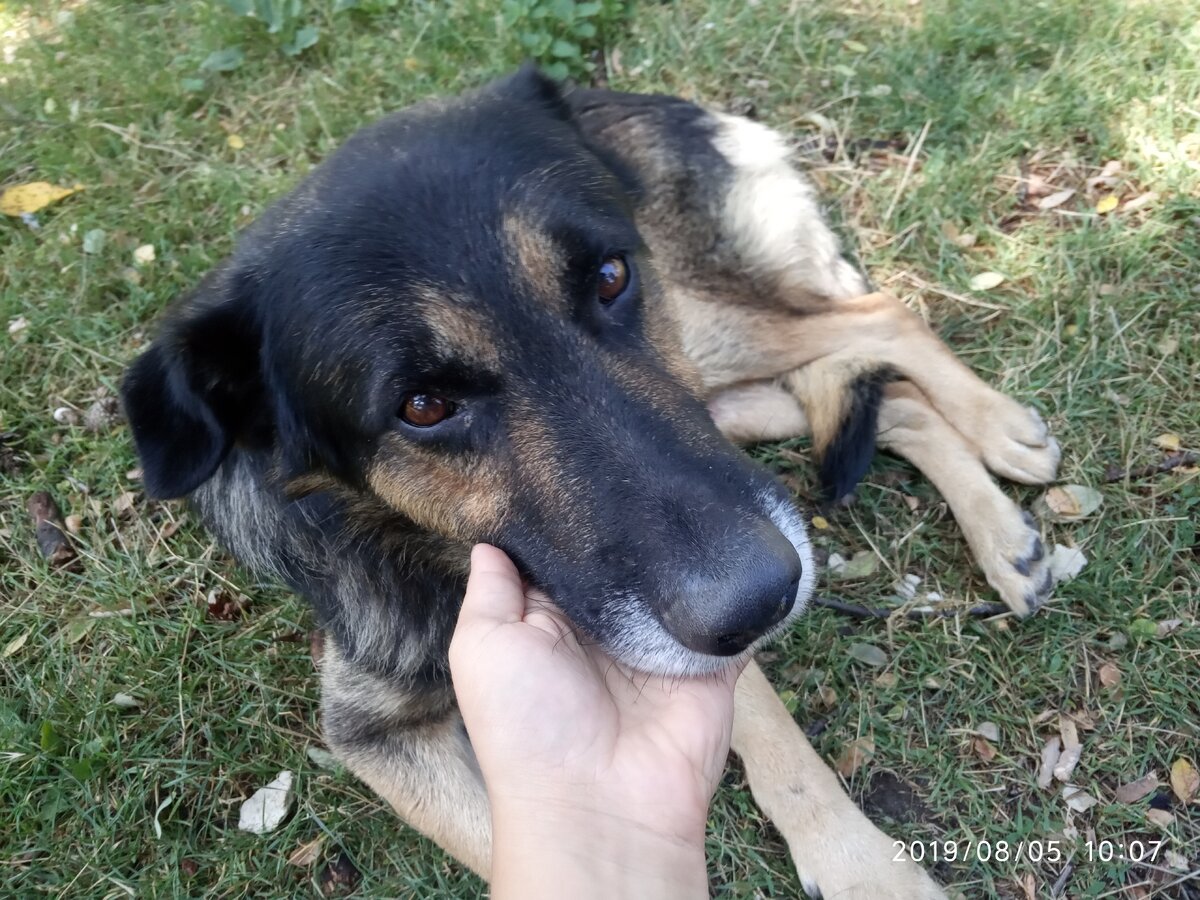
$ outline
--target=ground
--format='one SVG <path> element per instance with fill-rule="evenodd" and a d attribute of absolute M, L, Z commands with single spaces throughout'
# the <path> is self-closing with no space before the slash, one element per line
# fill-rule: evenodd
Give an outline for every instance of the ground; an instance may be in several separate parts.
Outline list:
<path fill-rule="evenodd" d="M 1104 505 L 1079 521 L 1042 521 L 1048 541 L 1082 549 L 1089 563 L 1033 618 L 859 621 L 819 608 L 764 659 L 819 751 L 836 761 L 857 738 L 874 744 L 847 778 L 850 789 L 897 839 L 953 842 L 1059 840 L 1073 864 L 993 859 L 939 864 L 936 873 L 966 897 L 1049 897 L 1056 880 L 1069 898 L 1200 896 L 1184 879 L 1200 867 L 1200 810 L 1168 786 L 1168 770 L 1200 763 L 1200 561 L 1196 533 L 1200 482 L 1195 465 L 1132 475 L 1200 442 L 1200 19 L 1194 2 L 1093 0 L 684 0 L 641 4 L 604 28 L 606 75 L 617 89 L 671 92 L 755 114 L 794 138 L 851 250 L 875 281 L 912 303 L 983 376 L 1042 411 L 1065 449 L 1061 481 L 1099 489 Z M 334 3 L 306 3 L 320 40 L 297 56 L 224 3 L 30 0 L 0 5 L 0 189 L 37 180 L 85 188 L 36 213 L 36 225 L 0 215 L 0 535 L 0 894 L 8 896 L 288 896 L 332 889 L 329 863 L 361 871 L 361 896 L 480 896 L 482 884 L 402 824 L 352 776 L 314 763 L 305 750 L 321 746 L 305 605 L 238 568 L 178 506 L 144 499 L 127 431 L 104 407 L 161 309 L 229 251 L 236 232 L 360 124 L 421 97 L 469 88 L 521 61 L 522 42 L 484 0 L 369 4 L 335 14 Z M 955 602 L 991 601 L 944 506 L 927 483 L 901 462 L 878 460 L 849 508 L 820 510 L 805 442 L 756 450 L 828 524 L 815 532 L 823 550 L 874 561 L 822 589 L 852 603 L 883 606 L 904 574 Z M 799 896 L 782 842 L 757 812 L 734 765 L 713 807 L 708 848 L 712 890 L 717 897 Z M 298 774 L 297 810 L 280 830 L 260 838 L 235 830 L 239 803 L 285 768 Z M 76 563 L 52 569 L 39 553 L 24 505 L 36 490 L 50 490 L 75 530 Z M 1083 812 L 1068 811 L 1060 784 L 1037 787 L 1041 748 L 1073 723 L 1083 749 L 1071 781 L 1100 802 Z M 1165 840 L 1153 866 L 1122 863 L 1120 843 Z M 1119 803 L 1116 788 L 1153 772 L 1163 784 L 1143 799 Z M 211 53 L 236 46 L 243 58 L 230 72 L 200 70 Z M 310 865 L 288 864 L 293 850 L 322 837 Z M 1085 849 L 1088 836 L 1118 845 L 1111 861 Z M 995 272 L 1005 279 L 984 291 L 976 276 Z M 1029 506 L 1040 489 L 1007 488 Z"/>

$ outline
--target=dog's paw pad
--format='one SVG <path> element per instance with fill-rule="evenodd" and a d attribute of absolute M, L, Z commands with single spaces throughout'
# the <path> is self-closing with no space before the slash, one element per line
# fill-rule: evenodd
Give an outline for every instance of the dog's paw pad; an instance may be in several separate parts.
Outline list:
<path fill-rule="evenodd" d="M 1020 510 L 1005 499 L 1007 509 L 995 511 L 987 538 L 988 550 L 980 554 L 979 561 L 989 582 L 1013 611 L 1022 616 L 1030 615 L 1041 606 L 1053 588 L 1048 556 L 1035 519 L 1026 511 Z"/>

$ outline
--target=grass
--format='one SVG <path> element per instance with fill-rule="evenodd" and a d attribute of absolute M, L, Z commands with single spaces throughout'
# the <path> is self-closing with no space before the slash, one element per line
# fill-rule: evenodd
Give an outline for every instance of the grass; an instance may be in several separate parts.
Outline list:
<path fill-rule="evenodd" d="M 884 823 L 897 839 L 1013 841 L 1076 835 L 1069 897 L 1197 897 L 1181 877 L 1200 866 L 1200 812 L 1156 792 L 1175 817 L 1166 828 L 1147 821 L 1149 802 L 1116 803 L 1115 787 L 1200 752 L 1200 550 L 1196 535 L 1200 482 L 1195 467 L 1141 480 L 1104 483 L 1105 466 L 1138 467 L 1163 458 L 1152 439 L 1166 431 L 1200 444 L 1200 29 L 1192 2 L 956 0 L 832 2 L 686 0 L 640 4 L 607 51 L 614 88 L 677 93 L 719 105 L 750 100 L 763 120 L 831 153 L 809 160 L 848 242 L 874 279 L 918 307 L 977 371 L 1042 410 L 1066 449 L 1061 480 L 1100 487 L 1105 506 L 1085 521 L 1045 525 L 1050 540 L 1083 548 L 1089 566 L 1031 621 L 858 622 L 817 610 L 765 656 L 768 668 L 828 759 L 860 736 L 874 739 L 875 755 L 849 781 L 855 796 L 902 819 Z M 59 425 L 51 412 L 111 395 L 156 313 L 230 250 L 236 231 L 362 123 L 424 96 L 467 89 L 519 61 L 522 50 L 482 0 L 416 2 L 324 19 L 319 44 L 294 60 L 218 3 L 12 2 L 0 4 L 0 187 L 38 179 L 87 188 L 39 214 L 38 231 L 13 218 L 0 220 L 0 324 L 25 323 L 0 337 L 0 428 L 15 466 L 0 467 L 0 780 L 0 894 L 8 896 L 286 896 L 313 892 L 324 862 L 344 851 L 362 873 L 362 896 L 479 896 L 481 883 L 400 823 L 354 778 L 315 766 L 304 750 L 320 741 L 304 604 L 236 567 L 177 505 L 146 502 L 129 472 L 136 464 L 125 429 Z M 827 586 L 849 600 L 877 605 L 906 572 L 947 597 L 990 600 L 939 497 L 906 465 L 880 459 L 850 508 L 827 512 L 819 543 L 846 556 L 868 548 L 879 560 L 874 575 Z M 735 764 L 713 808 L 708 857 L 715 896 L 798 896 L 784 846 L 754 807 Z M 1062 865 L 973 860 L 936 869 L 966 897 L 1048 896 Z M 1073 779 L 1101 801 L 1089 811 L 1069 814 L 1058 790 L 1035 786 L 1038 753 L 1068 712 L 1082 720 L 1083 756 Z M 79 571 L 51 571 L 38 555 L 23 503 L 44 488 L 78 521 Z M 235 830 L 238 802 L 285 767 L 299 774 L 298 811 L 280 831 L 259 839 Z M 1163 838 L 1185 871 L 1088 860 L 1079 839 Z M 759 450 L 809 502 L 816 496 L 803 441 Z M 193 84 L 208 53 L 237 44 L 246 52 L 240 69 Z M 204 613 L 210 591 L 247 599 L 251 615 L 227 623 Z M 1036 209 L 1040 180 L 1079 192 L 1054 213 Z M 1138 211 L 1093 212 L 1108 191 L 1127 200 L 1153 190 L 1158 196 Z M 308 869 L 286 864 L 295 847 L 324 834 L 322 857 Z M 982 759 L 973 732 L 986 721 L 999 727 L 995 758 Z M 889 662 L 875 669 L 847 655 L 854 642 L 879 646 Z M 1113 185 L 1089 193 L 1086 184 L 1112 159 L 1123 166 Z M 996 290 L 972 293 L 968 280 L 986 270 L 1007 276 Z M 1137 620 L 1184 622 L 1164 637 L 1145 637 Z M 105 230 L 101 252 L 83 253 L 84 233 Z M 134 247 L 154 244 L 155 262 L 135 268 Z M 1113 662 L 1121 683 L 1106 688 L 1097 673 Z M 117 692 L 137 698 L 132 710 L 111 704 Z M 1027 505 L 1038 491 L 1010 488 Z"/>

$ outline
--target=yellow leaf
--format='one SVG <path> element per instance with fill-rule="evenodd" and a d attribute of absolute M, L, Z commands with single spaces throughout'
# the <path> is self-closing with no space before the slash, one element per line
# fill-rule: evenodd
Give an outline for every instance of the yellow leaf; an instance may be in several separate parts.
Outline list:
<path fill-rule="evenodd" d="M 416 57 L 406 57 L 403 63 L 405 69 L 410 72 L 417 72 L 421 67 L 421 62 Z"/>
<path fill-rule="evenodd" d="M 811 523 L 814 528 L 818 530 L 827 530 L 830 526 L 828 521 L 823 516 L 817 515 L 812 518 Z"/>
<path fill-rule="evenodd" d="M 44 181 L 18 185 L 8 188 L 0 196 L 0 213 L 11 216 L 19 216 L 35 212 L 84 188 L 80 183 L 70 188 L 56 186 Z"/>
<path fill-rule="evenodd" d="M 1163 433 L 1153 439 L 1152 443 L 1161 449 L 1168 451 L 1175 451 L 1179 450 L 1182 444 L 1180 436 L 1175 433 Z"/>
<path fill-rule="evenodd" d="M 843 777 L 848 778 L 872 758 L 875 752 L 874 741 L 868 737 L 863 737 L 851 742 L 845 746 L 841 755 L 835 764 L 835 768 Z"/>
<path fill-rule="evenodd" d="M 227 143 L 229 147 L 235 150 L 239 150 L 245 148 L 245 141 L 241 136 L 235 133 L 236 134 L 230 134 L 227 138 Z"/>
<path fill-rule="evenodd" d="M 154 244 L 143 244 L 136 248 L 133 255 L 135 262 L 140 265 L 146 265 L 154 261 L 156 257 L 156 252 Z"/>
<path fill-rule="evenodd" d="M 1180 802 L 1187 803 L 1195 797 L 1200 788 L 1200 775 L 1188 759 L 1181 757 L 1173 763 L 1170 772 L 1170 783 L 1173 791 Z"/>
<path fill-rule="evenodd" d="M 31 631 L 27 631 L 13 639 L 5 646 L 2 653 L 0 653 L 0 658 L 7 659 L 20 651 L 27 641 L 30 635 Z"/>
<path fill-rule="evenodd" d="M 985 291 L 997 287 L 1005 281 L 1005 276 L 997 272 L 992 271 L 981 273 L 972 278 L 969 283 L 970 289 L 978 291 Z"/>
<path fill-rule="evenodd" d="M 1115 194 L 1109 194 L 1099 200 L 1095 208 L 1096 212 L 1101 215 L 1109 213 L 1116 209 L 1119 204 L 1119 200 Z"/>
<path fill-rule="evenodd" d="M 851 39 L 843 40 L 843 46 L 849 51 L 860 54 L 868 52 L 869 49 L 867 45 L 859 41 Z"/>

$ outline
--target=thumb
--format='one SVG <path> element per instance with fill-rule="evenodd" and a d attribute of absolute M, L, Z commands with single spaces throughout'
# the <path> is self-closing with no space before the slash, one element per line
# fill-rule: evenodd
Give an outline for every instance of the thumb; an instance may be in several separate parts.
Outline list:
<path fill-rule="evenodd" d="M 470 573 L 458 623 L 459 628 L 487 625 L 511 624 L 522 621 L 525 609 L 525 597 L 522 581 L 514 565 L 505 553 L 496 547 L 480 543 L 472 549 Z"/>

